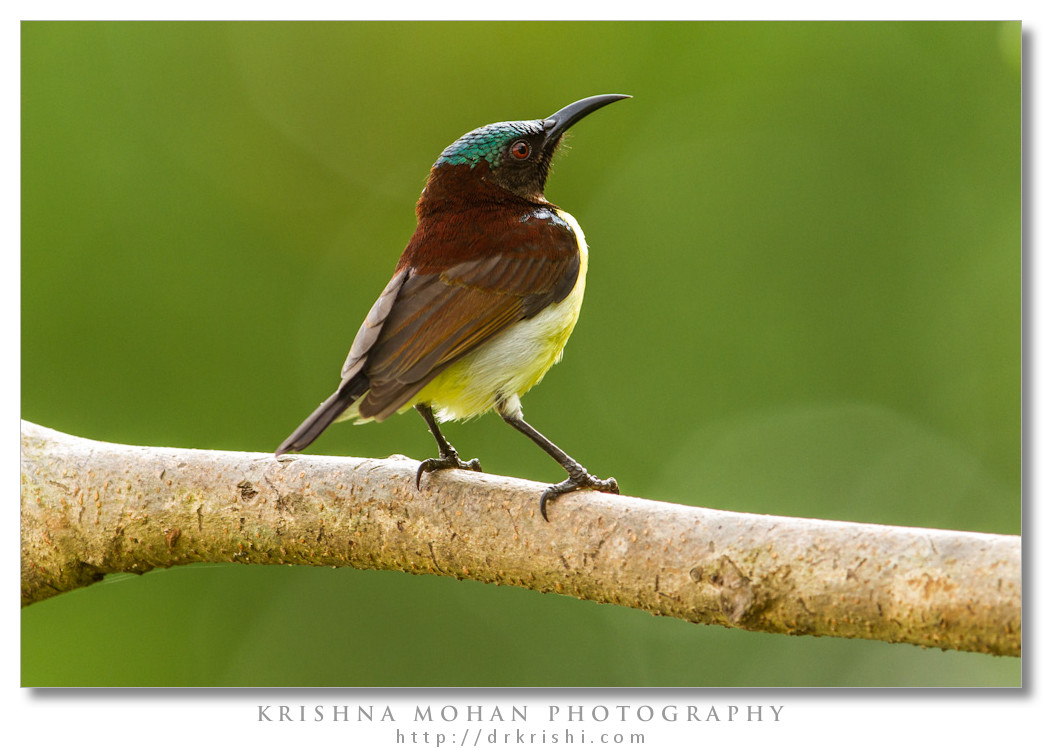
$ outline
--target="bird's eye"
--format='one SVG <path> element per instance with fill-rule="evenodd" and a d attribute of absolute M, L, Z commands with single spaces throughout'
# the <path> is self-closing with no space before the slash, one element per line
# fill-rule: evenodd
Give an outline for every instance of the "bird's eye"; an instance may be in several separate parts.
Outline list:
<path fill-rule="evenodd" d="M 531 149 L 527 141 L 523 140 L 517 140 L 511 147 L 510 152 L 513 157 L 519 160 L 527 159 L 530 155 Z"/>

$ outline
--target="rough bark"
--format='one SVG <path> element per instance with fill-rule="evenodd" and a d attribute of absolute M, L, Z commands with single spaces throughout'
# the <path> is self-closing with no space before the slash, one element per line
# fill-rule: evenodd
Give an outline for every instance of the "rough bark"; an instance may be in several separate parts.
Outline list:
<path fill-rule="evenodd" d="M 456 470 L 425 476 L 419 490 L 414 485 L 417 462 L 398 456 L 384 460 L 226 452 L 127 446 L 86 440 L 22 422 L 22 603 L 29 604 L 98 581 L 105 575 L 201 562 L 296 564 L 399 570 L 505 584 L 646 610 L 651 613 L 754 631 L 862 638 L 1019 657 L 1021 649 L 1020 537 L 734 513 L 589 492 L 569 494 L 550 505 L 550 523 L 537 514 L 541 483 Z"/>

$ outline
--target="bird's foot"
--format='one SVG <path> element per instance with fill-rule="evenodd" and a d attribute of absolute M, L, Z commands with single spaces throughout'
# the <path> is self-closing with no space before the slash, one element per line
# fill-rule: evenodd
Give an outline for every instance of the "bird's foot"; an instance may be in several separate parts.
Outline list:
<path fill-rule="evenodd" d="M 461 460 L 457 452 L 453 449 L 437 458 L 430 458 L 421 462 L 416 474 L 416 485 L 418 489 L 423 473 L 431 473 L 442 470 L 452 468 L 470 470 L 478 472 L 483 472 L 479 460 L 476 458 L 466 461 Z"/>
<path fill-rule="evenodd" d="M 575 472 L 570 471 L 569 479 L 551 486 L 544 491 L 540 499 L 539 508 L 544 520 L 548 521 L 546 506 L 548 502 L 570 492 L 583 489 L 588 489 L 619 494 L 619 487 L 617 482 L 614 478 L 600 479 L 590 473 L 580 466 Z"/>

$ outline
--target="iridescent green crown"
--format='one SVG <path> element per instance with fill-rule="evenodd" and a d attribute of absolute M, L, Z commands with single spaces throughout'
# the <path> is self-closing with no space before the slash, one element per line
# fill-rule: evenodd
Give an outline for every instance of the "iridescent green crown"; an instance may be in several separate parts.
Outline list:
<path fill-rule="evenodd" d="M 542 120 L 503 122 L 490 124 L 476 129 L 464 135 L 444 150 L 434 165 L 439 166 L 443 164 L 460 165 L 466 164 L 473 168 L 482 160 L 487 161 L 492 168 L 499 166 L 508 142 L 522 135 L 534 135 L 543 131 Z"/>

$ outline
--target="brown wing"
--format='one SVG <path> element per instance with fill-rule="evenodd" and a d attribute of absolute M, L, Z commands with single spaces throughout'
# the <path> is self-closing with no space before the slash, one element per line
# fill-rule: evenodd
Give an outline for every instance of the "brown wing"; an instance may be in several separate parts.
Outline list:
<path fill-rule="evenodd" d="M 405 275 L 396 289 L 394 280 L 384 292 L 394 292 L 389 312 L 375 305 L 370 317 L 385 315 L 374 341 L 365 353 L 364 366 L 358 367 L 358 356 L 352 364 L 367 376 L 371 388 L 359 408 L 360 415 L 380 420 L 395 412 L 450 363 L 506 329 L 511 323 L 534 315 L 547 306 L 566 297 L 575 284 L 580 265 L 578 242 L 568 225 L 549 209 L 544 207 L 523 214 L 482 221 L 470 229 L 460 224 L 458 214 L 441 232 L 429 226 L 410 243 L 395 278 Z M 437 251 L 428 252 L 416 248 L 418 241 L 436 242 Z M 423 261 L 409 262 L 410 252 Z"/>

